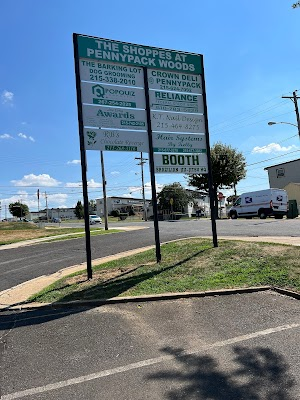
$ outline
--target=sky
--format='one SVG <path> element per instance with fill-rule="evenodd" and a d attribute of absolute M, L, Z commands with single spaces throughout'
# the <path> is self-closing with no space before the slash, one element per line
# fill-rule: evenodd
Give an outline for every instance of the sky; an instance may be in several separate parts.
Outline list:
<path fill-rule="evenodd" d="M 297 124 L 293 101 L 281 97 L 292 95 L 293 90 L 300 90 L 300 66 L 299 41 L 300 9 L 292 9 L 293 0 L 211 1 L 192 0 L 186 3 L 176 0 L 129 1 L 75 0 L 2 0 L 0 6 L 1 20 L 0 29 L 2 54 L 0 65 L 0 196 L 3 219 L 11 202 L 22 201 L 33 211 L 38 210 L 37 189 L 40 191 L 40 209 L 45 207 L 47 198 L 49 208 L 74 207 L 78 200 L 82 200 L 81 171 L 72 33 L 76 33 L 151 46 L 203 54 L 205 73 L 210 143 L 222 142 L 233 147 L 244 154 L 247 162 L 247 177 L 236 186 L 239 193 L 269 188 L 269 181 L 265 167 L 300 157 L 300 146 L 297 127 L 289 124 Z M 108 196 L 129 196 L 141 198 L 141 169 L 136 158 L 140 153 L 106 151 L 104 161 Z M 87 151 L 88 185 L 89 199 L 102 198 L 100 151 Z M 173 174 L 155 174 L 158 191 L 165 184 L 178 182 L 187 187 L 185 175 Z M 146 197 L 151 198 L 149 166 L 147 159 L 144 168 Z M 269 126 L 268 121 L 284 122 L 286 123 Z M 222 192 L 227 195 L 233 194 L 230 190 Z M 149 158 L 147 153 L 143 153 L 144 158 Z"/>

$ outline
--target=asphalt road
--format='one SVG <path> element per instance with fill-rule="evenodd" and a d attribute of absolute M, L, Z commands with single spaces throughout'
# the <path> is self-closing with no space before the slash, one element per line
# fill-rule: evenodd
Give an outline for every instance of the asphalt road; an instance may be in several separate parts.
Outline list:
<path fill-rule="evenodd" d="M 75 239 L 48 243 L 41 243 L 31 246 L 9 249 L 0 249 L 0 291 L 4 290 L 39 276 L 53 273 L 63 268 L 78 264 L 86 261 L 85 244 L 85 239 Z M 276 220 L 272 219 L 262 220 L 255 219 L 251 220 L 222 220 L 217 222 L 218 235 L 223 236 L 300 236 L 300 220 Z M 91 244 L 92 258 L 94 259 L 133 249 L 155 244 L 153 222 L 145 222 L 146 229 L 101 236 L 95 236 L 91 238 Z M 202 236 L 211 236 L 211 220 L 198 219 L 200 220 L 169 222 L 160 222 L 159 226 L 161 242 L 187 237 Z M 112 228 L 116 226 L 111 224 Z"/>
<path fill-rule="evenodd" d="M 23 399 L 34 400 L 104 399 L 109 400 L 236 400 L 247 399 L 264 400 L 268 399 L 293 400 L 300 399 L 299 301 L 267 291 L 259 293 L 152 302 L 108 305 L 87 309 L 81 308 L 71 309 L 10 311 L 1 314 L 0 329 L 0 356 L 2 367 L 1 400 Z"/>

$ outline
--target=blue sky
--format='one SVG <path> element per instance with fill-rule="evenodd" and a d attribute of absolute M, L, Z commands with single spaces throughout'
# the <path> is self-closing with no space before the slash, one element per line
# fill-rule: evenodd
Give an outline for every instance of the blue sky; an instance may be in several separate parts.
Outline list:
<path fill-rule="evenodd" d="M 3 219 L 5 205 L 21 199 L 32 210 L 37 210 L 37 189 L 47 194 L 49 207 L 74 206 L 81 197 L 81 176 L 72 38 L 73 32 L 127 42 L 204 54 L 210 136 L 211 144 L 220 141 L 233 146 L 245 155 L 248 166 L 247 178 L 238 184 L 238 193 L 269 187 L 265 166 L 300 157 L 300 146 L 296 127 L 286 124 L 267 126 L 268 121 L 281 121 L 296 124 L 296 120 L 293 102 L 280 96 L 290 96 L 294 90 L 300 89 L 299 38 L 300 9 L 291 9 L 291 1 L 276 0 L 270 1 L 191 1 L 187 2 L 155 0 L 150 2 L 137 1 L 65 0 L 2 0 L 1 5 L 1 17 L 0 110 L 0 196 Z M 125 195 L 141 197 L 141 176 L 136 153 L 104 152 L 108 196 Z M 94 199 L 102 196 L 100 152 L 88 151 L 89 198 Z M 156 179 L 158 186 L 177 181 L 186 186 L 185 176 L 157 174 Z M 149 185 L 148 163 L 144 168 L 146 189 Z M 40 208 L 45 207 L 45 196 L 40 197 Z"/>

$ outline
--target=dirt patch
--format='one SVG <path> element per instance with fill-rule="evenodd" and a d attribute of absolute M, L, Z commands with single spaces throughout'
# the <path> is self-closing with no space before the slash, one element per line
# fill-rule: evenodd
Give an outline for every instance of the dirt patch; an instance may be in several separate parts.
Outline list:
<path fill-rule="evenodd" d="M 98 283 L 101 283 L 109 281 L 127 274 L 136 270 L 138 267 L 134 266 L 130 266 L 128 267 L 121 267 L 113 268 L 108 270 L 104 270 L 94 271 L 93 274 L 93 278 L 92 282 L 86 279 L 84 279 L 82 275 L 79 275 L 71 277 L 67 279 L 66 280 L 66 285 L 71 285 L 76 284 L 83 288 L 93 285 L 93 286 Z"/>
<path fill-rule="evenodd" d="M 37 229 L 38 230 L 25 230 L 7 231 L 3 231 L 5 230 L 0 231 L 0 243 L 10 243 L 12 242 L 26 240 L 35 239 L 47 236 L 50 236 L 61 233 L 57 230 L 49 230 L 49 231 Z"/>

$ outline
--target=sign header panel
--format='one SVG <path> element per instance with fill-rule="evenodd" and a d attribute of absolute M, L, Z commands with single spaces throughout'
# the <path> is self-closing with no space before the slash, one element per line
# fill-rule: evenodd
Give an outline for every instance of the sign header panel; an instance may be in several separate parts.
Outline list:
<path fill-rule="evenodd" d="M 204 134 L 187 134 L 169 133 L 153 132 L 153 151 L 156 152 L 181 153 L 206 153 L 206 143 Z"/>
<path fill-rule="evenodd" d="M 200 154 L 154 154 L 155 173 L 163 173 L 200 174 L 207 173 L 208 169 L 207 164 L 207 156 L 204 152 Z"/>
<path fill-rule="evenodd" d="M 192 74 L 176 72 L 159 70 L 152 69 L 148 69 L 147 71 L 149 88 L 152 89 L 172 91 L 193 93 L 202 94 L 202 89 L 201 76 Z"/>
<path fill-rule="evenodd" d="M 86 150 L 116 151 L 149 152 L 148 139 L 147 132 L 126 131 L 114 130 L 106 130 L 91 128 L 84 128 L 84 134 L 85 146 Z"/>
<path fill-rule="evenodd" d="M 166 91 L 149 90 L 150 106 L 150 110 L 161 110 L 166 111 L 181 112 L 198 113 L 203 114 L 204 110 L 203 101 L 203 96 L 189 93 L 165 92 Z"/>
<path fill-rule="evenodd" d="M 144 46 L 123 42 L 114 41 L 106 39 L 83 36 L 79 35 L 78 38 L 78 47 L 79 57 L 117 63 L 130 64 L 152 68 L 157 68 L 184 72 L 188 72 L 197 74 L 201 74 L 203 70 L 201 62 L 201 56 L 196 54 L 158 48 L 154 47 Z"/>
<path fill-rule="evenodd" d="M 118 107 L 141 108 L 145 109 L 145 94 L 143 89 L 131 88 L 116 86 L 95 83 L 81 82 L 82 103 L 84 103 Z"/>
<path fill-rule="evenodd" d="M 205 133 L 205 123 L 203 115 L 191 114 L 169 113 L 163 112 L 151 111 L 151 122 L 153 131 L 174 132 L 199 133 Z"/>
<path fill-rule="evenodd" d="M 95 127 L 118 129 L 143 130 L 147 130 L 147 125 L 146 110 L 138 110 L 117 108 L 103 107 L 101 106 L 83 105 L 83 122 L 84 126 Z"/>
<path fill-rule="evenodd" d="M 119 85 L 124 86 L 129 86 L 144 87 L 143 72 L 141 67 L 99 62 L 101 61 L 79 59 L 80 72 L 80 76 L 81 80 L 97 82 Z"/>

